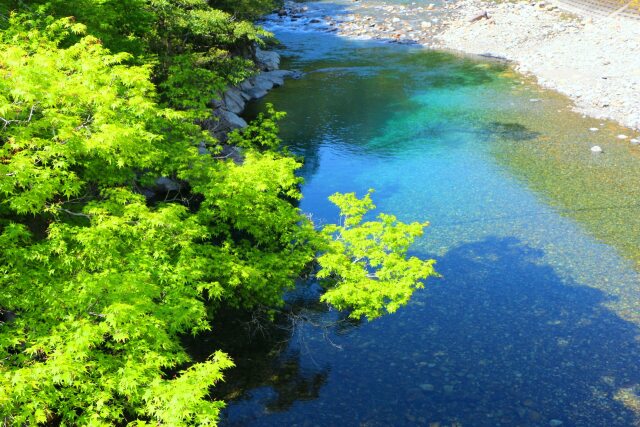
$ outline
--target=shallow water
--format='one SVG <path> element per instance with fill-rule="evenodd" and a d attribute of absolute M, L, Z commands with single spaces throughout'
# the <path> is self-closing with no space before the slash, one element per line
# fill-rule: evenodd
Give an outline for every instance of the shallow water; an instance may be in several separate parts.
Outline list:
<path fill-rule="evenodd" d="M 370 323 L 344 322 L 338 313 L 317 310 L 297 322 L 268 362 L 253 367 L 251 387 L 238 385 L 221 424 L 229 426 L 392 426 L 415 425 L 452 426 L 545 426 L 557 419 L 565 426 L 626 426 L 638 424 L 640 380 L 640 277 L 637 264 L 640 259 L 640 150 L 615 138 L 628 130 L 572 113 L 565 98 L 543 91 L 502 64 L 412 48 L 351 41 L 321 34 L 283 32 L 277 35 L 286 47 L 284 67 L 305 71 L 304 78 L 289 81 L 254 107 L 253 114 L 269 102 L 289 114 L 281 124 L 283 140 L 290 150 L 305 157 L 302 209 L 319 225 L 337 220 L 337 211 L 326 199 L 334 191 L 363 193 L 375 187 L 374 199 L 380 211 L 394 213 L 403 221 L 429 220 L 432 225 L 412 249 L 417 256 L 436 259 L 442 278 L 428 281 L 426 290 L 417 292 L 410 305 L 395 314 Z M 605 152 L 595 156 L 589 149 L 597 143 Z"/>

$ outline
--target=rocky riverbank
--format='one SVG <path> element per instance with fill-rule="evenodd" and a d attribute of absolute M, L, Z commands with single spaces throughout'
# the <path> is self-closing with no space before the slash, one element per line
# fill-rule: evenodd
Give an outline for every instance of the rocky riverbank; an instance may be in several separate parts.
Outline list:
<path fill-rule="evenodd" d="M 210 104 L 213 110 L 212 118 L 206 120 L 203 125 L 222 145 L 222 152 L 218 154 L 224 158 L 230 158 L 237 162 L 242 162 L 242 155 L 239 147 L 225 144 L 229 133 L 237 129 L 245 128 L 249 125 L 241 116 L 248 102 L 263 97 L 272 89 L 283 85 L 285 78 L 299 78 L 299 73 L 287 70 L 280 70 L 280 55 L 272 51 L 266 51 L 256 48 L 255 57 L 255 64 L 259 71 L 256 75 L 243 81 L 237 86 L 229 87 L 223 92 L 217 94 Z M 165 198 L 167 194 L 181 191 L 186 184 L 170 177 L 161 177 L 156 180 L 154 187 L 142 189 L 148 200 Z M 200 154 L 205 155 L 211 154 L 203 141 L 199 148 Z M 2 314 L 0 309 L 0 320 Z"/>
<path fill-rule="evenodd" d="M 207 122 L 206 126 L 213 136 L 220 141 L 226 141 L 228 133 L 236 129 L 246 127 L 247 123 L 240 115 L 244 110 L 247 102 L 261 98 L 267 94 L 272 88 L 282 86 L 286 77 L 297 77 L 297 72 L 279 69 L 280 57 L 278 53 L 271 51 L 266 51 L 256 48 L 256 64 L 261 72 L 234 87 L 230 87 L 223 93 L 218 94 L 217 98 L 212 101 L 214 119 Z"/>
<path fill-rule="evenodd" d="M 640 28 L 639 23 L 616 18 L 583 18 L 565 13 L 553 5 L 541 2 L 502 3 L 462 0 L 457 3 L 456 15 L 449 19 L 441 33 L 437 36 L 438 46 L 470 53 L 501 57 L 513 61 L 518 71 L 535 75 L 542 86 L 556 90 L 570 97 L 575 103 L 576 109 L 586 115 L 601 118 L 613 119 L 630 128 L 640 129 Z M 481 11 L 486 11 L 489 18 L 470 22 L 473 17 L 477 17 Z"/>
<path fill-rule="evenodd" d="M 328 3 L 316 2 L 307 3 L 285 2 L 285 8 L 267 18 L 269 26 L 306 31 L 324 31 L 351 38 L 377 40 L 395 43 L 422 45 L 428 47 L 501 58 L 512 61 L 517 71 L 534 75 L 542 86 L 559 91 L 572 99 L 578 111 L 590 116 L 615 120 L 628 127 L 640 130 L 640 27 L 635 23 L 616 18 L 584 18 L 561 11 L 556 5 L 542 2 L 504 2 L 469 0 L 439 3 L 418 2 L 408 5 L 393 5 L 370 1 L 342 2 L 338 0 L 329 8 Z M 640 143 L 638 136 L 628 138 L 633 143 Z"/>

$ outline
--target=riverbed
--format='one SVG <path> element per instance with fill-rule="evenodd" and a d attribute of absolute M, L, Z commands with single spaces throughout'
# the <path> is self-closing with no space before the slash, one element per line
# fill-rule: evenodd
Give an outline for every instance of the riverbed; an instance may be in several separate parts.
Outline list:
<path fill-rule="evenodd" d="M 338 220 L 338 211 L 326 199 L 336 191 L 363 194 L 372 187 L 378 211 L 392 213 L 404 221 L 431 221 L 426 233 L 412 248 L 412 255 L 436 259 L 441 278 L 429 281 L 400 312 L 372 322 L 349 322 L 340 313 L 315 306 L 289 326 L 286 334 L 275 337 L 267 363 L 232 354 L 243 369 L 254 369 L 250 379 L 229 376 L 231 390 L 222 426 L 631 426 L 640 421 L 640 267 L 640 148 L 616 137 L 629 131 L 617 124 L 576 115 L 568 98 L 544 90 L 506 64 L 413 47 L 342 38 L 326 33 L 274 28 L 283 45 L 284 68 L 302 71 L 302 77 L 271 93 L 247 112 L 249 117 L 264 109 L 267 101 L 289 114 L 281 124 L 283 141 L 292 153 L 304 157 L 302 208 L 318 226 Z M 312 282 L 299 285 L 311 298 L 317 290 Z M 597 144 L 603 153 L 590 151 Z"/>

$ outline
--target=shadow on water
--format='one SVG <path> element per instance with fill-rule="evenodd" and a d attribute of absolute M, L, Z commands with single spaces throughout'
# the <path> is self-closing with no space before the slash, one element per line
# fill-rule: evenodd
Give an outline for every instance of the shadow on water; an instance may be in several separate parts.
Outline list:
<path fill-rule="evenodd" d="M 195 337 L 184 337 L 183 341 L 193 361 L 205 361 L 214 350 L 221 350 L 231 356 L 236 366 L 225 373 L 225 381 L 216 386 L 211 396 L 215 399 L 227 401 L 244 400 L 250 396 L 252 390 L 270 388 L 269 396 L 261 400 L 266 410 L 272 412 L 288 410 L 295 401 L 318 399 L 320 389 L 326 381 L 329 371 L 328 367 L 301 368 L 300 359 L 300 351 L 290 348 L 290 343 L 294 340 L 297 324 L 303 316 L 302 312 L 311 312 L 317 314 L 327 307 L 316 302 L 302 303 L 298 301 L 286 307 L 286 314 L 277 315 L 275 321 L 270 321 L 266 318 L 257 318 L 246 312 L 234 310 L 220 314 L 212 324 L 212 332 L 203 333 Z"/>
<path fill-rule="evenodd" d="M 630 408 L 638 404 L 640 347 L 637 326 L 621 319 L 603 306 L 609 298 L 600 291 L 561 277 L 549 266 L 542 263 L 543 252 L 523 244 L 514 238 L 489 238 L 454 248 L 438 261 L 438 270 L 445 277 L 416 296 L 410 306 L 398 313 L 365 325 L 344 336 L 335 335 L 333 339 L 348 351 L 334 353 L 318 351 L 302 358 L 313 356 L 332 369 L 314 402 L 290 406 L 297 389 L 287 388 L 293 395 L 283 401 L 288 412 L 248 417 L 248 407 L 230 406 L 228 425 L 292 425 L 327 426 L 331 425 L 396 426 L 428 424 L 475 426 L 526 426 L 547 425 L 554 419 L 562 421 L 564 426 L 638 426 L 638 417 Z"/>

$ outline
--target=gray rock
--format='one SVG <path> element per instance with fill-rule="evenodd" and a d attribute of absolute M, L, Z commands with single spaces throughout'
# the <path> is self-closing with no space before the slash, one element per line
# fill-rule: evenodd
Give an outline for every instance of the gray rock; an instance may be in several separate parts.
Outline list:
<path fill-rule="evenodd" d="M 236 114 L 232 112 L 222 109 L 220 109 L 215 112 L 215 114 L 218 118 L 218 122 L 215 130 L 216 132 L 221 131 L 231 131 L 236 129 L 243 128 L 247 127 L 247 122 Z"/>
<path fill-rule="evenodd" d="M 253 87 L 246 92 L 250 99 L 257 99 L 262 97 L 266 95 L 266 93 L 274 87 L 275 83 L 279 83 L 280 85 L 283 83 L 283 79 L 276 76 L 272 76 L 268 71 L 267 73 L 263 73 L 256 76 L 251 79 Z"/>
<path fill-rule="evenodd" d="M 200 142 L 198 146 L 198 153 L 201 155 L 211 154 L 209 150 L 207 148 L 205 143 L 204 142 Z"/>
<path fill-rule="evenodd" d="M 251 80 L 253 87 L 252 89 L 258 89 L 269 90 L 274 87 L 273 78 L 267 73 L 262 73 L 253 77 Z"/>
<path fill-rule="evenodd" d="M 238 88 L 242 91 L 246 91 L 250 90 L 253 86 L 250 79 L 245 79 L 245 80 L 241 82 L 238 86 Z"/>
<path fill-rule="evenodd" d="M 288 70 L 275 70 L 269 72 L 263 73 L 263 74 L 280 78 L 285 78 L 294 77 L 296 74 L 296 72 Z"/>
<path fill-rule="evenodd" d="M 225 109 L 233 113 L 239 113 L 243 111 L 245 106 L 246 101 L 242 93 L 239 89 L 235 88 L 230 88 L 224 95 L 224 99 Z"/>
<path fill-rule="evenodd" d="M 0 324 L 3 323 L 7 323 L 11 322 L 16 319 L 16 314 L 12 311 L 0 308 Z"/>
<path fill-rule="evenodd" d="M 263 88 L 255 87 L 246 92 L 246 93 L 249 97 L 250 100 L 257 99 L 264 97 L 268 92 L 268 90 Z"/>
<path fill-rule="evenodd" d="M 293 72 L 284 70 L 277 70 L 263 73 L 259 76 L 261 80 L 271 81 L 274 87 L 281 87 L 284 83 L 284 78 L 293 75 Z"/>
<path fill-rule="evenodd" d="M 271 71 L 275 70 L 279 68 L 280 60 L 280 56 L 276 52 L 270 51 L 265 51 L 257 47 L 255 56 L 258 64 L 262 70 L 267 71 Z"/>
<path fill-rule="evenodd" d="M 166 177 L 159 177 L 155 182 L 157 188 L 160 191 L 168 192 L 173 191 L 179 191 L 181 187 L 180 183 L 170 178 Z"/>
<path fill-rule="evenodd" d="M 222 98 L 222 96 L 218 97 L 220 98 L 212 99 L 209 103 L 209 105 L 214 109 L 221 108 L 224 106 L 224 102 Z"/>

